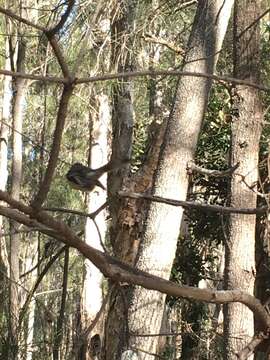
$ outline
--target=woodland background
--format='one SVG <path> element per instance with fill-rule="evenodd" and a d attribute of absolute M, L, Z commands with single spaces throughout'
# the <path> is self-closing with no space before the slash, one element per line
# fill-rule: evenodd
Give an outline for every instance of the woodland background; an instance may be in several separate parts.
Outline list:
<path fill-rule="evenodd" d="M 0 130 L 0 359 L 79 359 L 149 360 L 154 359 L 269 359 L 269 271 L 269 96 L 270 4 L 268 0 L 205 0 L 191 1 L 136 0 L 106 1 L 2 0 L 0 8 L 0 101 L 1 115 Z M 96 169 L 110 159 L 131 160 L 126 166 L 101 178 L 108 191 L 97 189 L 87 194 L 70 188 L 64 175 L 75 161 Z"/>

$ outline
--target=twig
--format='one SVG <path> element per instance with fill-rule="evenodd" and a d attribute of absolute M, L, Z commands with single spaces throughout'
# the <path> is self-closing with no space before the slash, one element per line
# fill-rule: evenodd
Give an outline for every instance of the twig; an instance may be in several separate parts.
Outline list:
<path fill-rule="evenodd" d="M 257 24 L 260 20 L 261 19 L 270 12 L 270 8 L 269 8 L 265 11 L 256 19 L 250 24 L 237 36 L 237 40 L 241 38 L 245 32 L 246 32 L 252 27 Z"/>
<path fill-rule="evenodd" d="M 87 213 L 75 210 L 63 208 L 53 207 L 43 207 L 42 210 L 46 211 L 50 211 L 55 212 L 53 211 L 60 212 L 69 213 L 77 215 L 84 217 L 88 217 L 92 219 L 94 219 L 99 213 L 100 212 L 107 207 L 108 203 L 108 202 L 103 203 L 98 209 L 91 213 Z"/>
<path fill-rule="evenodd" d="M 191 162 L 193 161 L 189 162 L 187 166 L 187 170 L 191 169 L 189 170 L 195 171 L 201 174 L 210 176 L 215 177 L 227 177 L 231 176 L 234 171 L 239 167 L 239 163 L 228 169 L 223 171 L 206 169 L 198 166 L 193 162 Z"/>
<path fill-rule="evenodd" d="M 27 310 L 27 308 L 34 294 L 42 280 L 47 273 L 51 267 L 59 257 L 68 247 L 66 245 L 61 248 L 58 251 L 48 262 L 42 271 L 39 275 L 34 285 L 30 291 L 29 292 L 26 300 L 20 312 L 19 319 L 19 326 L 21 326 L 22 322 Z"/>
<path fill-rule="evenodd" d="M 163 38 L 158 38 L 150 34 L 143 34 L 142 37 L 146 42 L 149 42 L 158 44 L 166 46 L 169 49 L 179 54 L 184 55 L 185 51 L 182 48 L 178 47 L 171 43 L 166 40 L 162 39 Z"/>
<path fill-rule="evenodd" d="M 1 75 L 10 76 L 16 78 L 23 78 L 35 81 L 39 81 L 53 83 L 57 83 L 64 84 L 69 82 L 69 80 L 68 79 L 52 76 L 46 76 L 30 74 L 25 73 L 17 72 L 1 69 L 0 68 L 0 73 Z"/>

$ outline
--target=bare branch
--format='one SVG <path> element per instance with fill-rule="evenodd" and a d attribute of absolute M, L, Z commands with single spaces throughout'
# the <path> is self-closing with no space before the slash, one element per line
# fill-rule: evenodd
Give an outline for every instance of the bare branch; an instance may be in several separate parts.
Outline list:
<path fill-rule="evenodd" d="M 39 275 L 34 285 L 30 291 L 28 293 L 26 300 L 21 309 L 19 319 L 19 328 L 22 324 L 22 322 L 27 311 L 30 302 L 35 293 L 39 286 L 39 285 L 44 277 L 48 272 L 51 267 L 56 261 L 59 257 L 67 248 L 66 244 L 65 246 L 61 247 L 58 251 L 48 262 L 42 271 Z"/>
<path fill-rule="evenodd" d="M 232 175 L 235 170 L 239 167 L 239 163 L 238 163 L 232 167 L 224 171 L 214 170 L 206 169 L 198 166 L 193 162 L 189 162 L 187 165 L 187 170 L 191 170 L 197 172 L 201 174 L 210 176 L 215 177 L 228 177 Z"/>
<path fill-rule="evenodd" d="M 55 34 L 55 29 L 59 30 L 59 24 L 63 22 L 62 18 L 57 26 L 49 31 L 42 27 L 22 17 L 17 15 L 9 10 L 6 9 L 0 6 L 0 13 L 2 13 L 18 21 L 26 24 L 37 29 L 38 30 L 42 31 L 48 39 L 52 47 L 54 52 L 62 71 L 64 76 L 67 77 L 71 77 L 69 70 L 59 46 L 54 34 Z M 70 10 L 68 6 L 68 15 Z M 64 17 L 63 21 L 66 21 L 66 18 Z M 74 0 L 70 0 L 71 3 Z"/>
<path fill-rule="evenodd" d="M 48 39 L 56 57 L 63 73 L 64 77 L 70 78 L 68 82 L 72 82 L 72 77 L 69 70 L 66 62 L 63 55 L 61 50 L 59 46 L 55 36 L 51 37 L 50 35 L 48 38 Z M 47 33 L 46 34 L 47 36 Z"/>
<path fill-rule="evenodd" d="M 33 208 L 38 208 L 42 205 L 46 198 L 49 191 L 58 159 L 60 148 L 63 130 L 64 130 L 65 121 L 67 116 L 67 112 L 69 100 L 72 94 L 73 89 L 73 85 L 65 85 L 64 87 L 59 105 L 55 129 L 53 137 L 53 142 L 49 160 L 43 180 L 38 192 L 32 203 Z"/>
<path fill-rule="evenodd" d="M 189 76 L 209 78 L 216 81 L 249 86 L 264 91 L 270 91 L 270 88 L 264 85 L 256 84 L 246 80 L 238 79 L 232 77 L 219 75 L 215 75 L 206 73 L 202 73 L 185 71 L 173 70 L 142 70 L 144 71 L 125 72 L 114 74 L 101 75 L 85 78 L 77 79 L 76 84 L 108 80 L 111 80 L 119 78 L 129 78 L 143 76 L 149 76 L 153 77 L 160 76 Z"/>
<path fill-rule="evenodd" d="M 55 35 L 62 29 L 70 14 L 75 4 L 75 0 L 68 0 L 68 5 L 66 10 L 63 15 L 62 15 L 60 20 L 57 25 L 50 29 L 46 32 L 48 37 L 51 37 Z"/>
<path fill-rule="evenodd" d="M 102 75 L 93 76 L 84 78 L 75 78 L 73 82 L 74 86 L 78 84 L 103 81 L 113 80 L 121 78 L 127 78 L 149 76 L 153 77 L 164 76 L 189 76 L 210 78 L 218 82 L 236 84 L 243 85 L 255 88 L 262 91 L 270 92 L 270 87 L 262 85 L 248 81 L 226 76 L 192 72 L 173 70 L 143 70 L 141 71 L 129 72 L 125 72 Z M 21 73 L 4 70 L 0 68 L 0 74 L 11 76 L 15 78 L 18 77 L 30 79 L 36 81 L 42 81 L 51 83 L 51 82 L 67 84 L 71 82 L 71 79 L 49 76 L 44 76 L 28 74 Z"/>
<path fill-rule="evenodd" d="M 49 82 L 56 83 L 64 84 L 69 82 L 71 80 L 67 79 L 58 77 L 50 76 L 46 76 L 29 74 L 18 72 L 9 71 L 9 70 L 0 69 L 0 74 L 7 76 L 10 76 L 16 78 L 22 78 L 29 79 L 35 81 Z"/>
<path fill-rule="evenodd" d="M 145 34 L 141 37 L 147 42 L 149 42 L 158 44 L 166 46 L 169 49 L 179 54 L 184 55 L 185 51 L 181 48 L 171 43 L 164 39 L 155 37 L 154 35 L 150 34 Z"/>
<path fill-rule="evenodd" d="M 0 13 L 2 13 L 16 20 L 32 27 L 43 32 L 46 32 L 46 30 L 45 28 L 30 21 L 22 17 L 17 15 L 11 11 L 0 6 Z"/>
<path fill-rule="evenodd" d="M 63 208 L 53 207 L 48 207 L 50 208 L 43 207 L 42 210 L 47 211 L 52 211 L 60 212 L 69 213 L 77 215 L 84 217 L 88 217 L 92 219 L 94 219 L 99 213 L 100 212 L 106 208 L 108 204 L 106 201 L 105 203 L 101 205 L 98 209 L 91 213 L 87 213 L 75 210 Z"/>
<path fill-rule="evenodd" d="M 228 213 L 245 214 L 262 214 L 267 212 L 268 208 L 267 206 L 260 207 L 256 208 L 243 208 L 225 207 L 217 205 L 202 204 L 198 202 L 186 201 L 176 200 L 145 194 L 131 192 L 119 191 L 118 194 L 122 197 L 126 197 L 136 199 L 143 199 L 153 201 L 170 205 L 180 207 L 198 209 L 204 211 L 211 211 L 220 213 L 224 214 Z"/>
<path fill-rule="evenodd" d="M 237 37 L 237 39 L 240 39 L 244 34 L 245 33 L 252 27 L 258 23 L 262 18 L 270 12 L 270 8 L 269 8 L 265 11 L 256 19 L 240 33 Z"/>

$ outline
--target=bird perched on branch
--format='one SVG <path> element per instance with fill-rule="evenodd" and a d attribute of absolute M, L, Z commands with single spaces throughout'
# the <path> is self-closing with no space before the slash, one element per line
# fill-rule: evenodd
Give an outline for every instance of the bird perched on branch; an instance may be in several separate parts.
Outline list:
<path fill-rule="evenodd" d="M 80 163 L 74 163 L 71 167 L 69 171 L 67 172 L 66 177 L 72 188 L 87 192 L 91 192 L 96 186 L 100 187 L 104 190 L 106 190 L 105 186 L 98 180 L 104 173 L 113 171 L 122 167 L 130 160 L 110 160 L 108 163 L 96 169 L 92 169 L 83 165 Z"/>

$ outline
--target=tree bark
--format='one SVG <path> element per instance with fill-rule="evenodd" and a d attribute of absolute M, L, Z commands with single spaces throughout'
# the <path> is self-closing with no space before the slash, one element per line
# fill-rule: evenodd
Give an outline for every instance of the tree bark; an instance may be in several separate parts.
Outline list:
<path fill-rule="evenodd" d="M 234 88 L 233 104 L 232 133 L 231 164 L 240 163 L 239 167 L 232 177 L 231 184 L 231 206 L 235 207 L 256 206 L 257 197 L 256 193 L 258 177 L 258 167 L 259 145 L 261 133 L 263 116 L 262 105 L 258 90 L 238 85 Z M 256 216 L 251 216 L 231 214 L 229 224 L 229 236 L 226 244 L 225 263 L 225 284 L 227 289 L 240 289 L 253 294 L 255 275 L 255 232 Z M 259 23 L 246 30 L 246 29 L 261 13 L 260 1 L 238 0 L 235 5 L 234 14 L 234 76 L 238 78 L 248 80 L 259 83 L 260 59 L 260 32 Z M 246 307 L 239 304 L 228 304 L 224 308 L 225 359 L 236 359 L 236 355 L 251 339 L 254 333 L 253 313 Z"/>
<path fill-rule="evenodd" d="M 60 355 L 64 329 L 65 314 L 66 310 L 67 292 L 68 279 L 69 259 L 69 247 L 65 248 L 64 262 L 63 275 L 62 286 L 61 303 L 58 316 L 57 319 L 54 336 L 53 343 L 53 360 L 58 360 L 62 358 L 62 356 Z"/>
<path fill-rule="evenodd" d="M 10 273 L 10 295 L 9 318 L 9 329 L 10 359 L 17 359 L 18 353 L 18 336 L 19 338 L 18 330 L 19 302 L 19 264 L 20 242 L 20 235 L 16 232 L 18 229 L 18 223 L 11 221 L 10 254 L 9 253 Z M 13 156 L 12 171 L 11 194 L 14 199 L 19 200 L 20 198 L 20 192 L 22 173 L 22 139 L 21 135 L 22 131 L 23 115 L 23 105 L 25 96 L 26 80 L 24 79 L 16 78 L 14 85 L 14 89 L 15 95 L 13 107 L 13 135 L 12 140 Z M 23 38 L 21 38 L 18 46 L 17 65 L 17 72 L 24 71 L 26 45 Z"/>
<path fill-rule="evenodd" d="M 153 194 L 183 201 L 186 197 L 188 185 L 188 177 L 186 173 L 187 162 L 193 159 L 196 146 L 208 99 L 211 83 L 210 79 L 184 77 L 179 80 L 174 107 L 168 123 L 163 144 L 161 150 L 158 169 L 155 179 Z M 158 341 L 157 337 L 135 337 L 131 334 L 138 334 L 159 333 L 161 325 L 165 296 L 156 292 L 137 287 L 127 289 L 122 287 L 122 295 L 113 305 L 116 309 L 123 302 L 125 311 L 114 316 L 116 323 L 110 322 L 109 334 L 116 334 L 113 345 L 110 349 L 110 359 L 123 359 L 130 355 L 135 356 L 141 360 L 151 359 L 156 351 Z M 137 259 L 137 268 L 168 279 L 170 274 L 175 252 L 183 211 L 164 204 L 151 203 L 145 224 L 142 242 Z M 183 70 L 190 71 L 213 73 L 218 55 L 227 27 L 233 1 L 223 1 L 219 0 L 210 3 L 203 1 L 199 1 Z M 118 322 L 117 318 L 121 320 L 121 330 L 114 325 Z"/>
<path fill-rule="evenodd" d="M 210 79 L 181 78 L 178 85 L 174 107 L 168 123 L 163 145 L 161 149 L 160 158 L 153 194 L 179 200 L 187 198 L 188 179 L 186 168 L 188 161 L 193 159 L 199 134 L 207 104 L 211 83 Z M 229 19 L 233 1 L 215 1 L 210 3 L 203 1 L 199 1 L 189 42 L 187 54 L 183 71 L 192 71 L 213 73 Z M 137 266 L 140 269 L 165 278 L 169 278 L 174 257 L 183 211 L 182 209 L 176 210 L 169 206 L 160 205 L 152 203 L 146 221 L 141 250 L 139 256 Z M 155 333 L 159 332 L 165 298 L 163 295 L 137 287 L 136 287 L 132 297 L 129 313 L 129 328 L 132 333 Z M 133 337 L 129 344 L 134 348 L 141 349 L 149 353 L 155 353 L 157 341 L 154 337 L 147 338 Z M 147 353 L 139 352 L 139 359 L 150 360 L 152 356 Z"/>
<path fill-rule="evenodd" d="M 11 77 L 5 77 L 3 84 L 2 117 L 0 133 L 0 189 L 4 191 L 6 188 L 8 176 L 8 153 L 9 129 L 11 106 Z M 5 273 L 9 278 L 9 265 L 8 260 L 6 239 L 2 237 L 3 225 L 3 218 L 4 217 L 0 216 L 0 261 L 1 273 L 0 278 L 1 286 L 5 287 L 4 282 L 5 284 L 6 280 L 3 276 Z M 5 66 L 5 70 L 10 70 L 10 62 L 8 44 L 8 39 L 6 39 L 5 46 L 6 59 Z M 5 299 L 0 298 L 1 304 Z"/>
<path fill-rule="evenodd" d="M 108 96 L 103 93 L 95 96 L 99 100 L 95 105 L 99 107 L 98 116 L 93 115 L 92 119 L 91 134 L 91 167 L 97 168 L 108 162 L 108 130 L 110 119 L 110 112 Z M 84 262 L 85 272 L 83 287 L 81 307 L 82 328 L 85 332 L 95 318 L 102 305 L 103 297 L 102 285 L 103 277 L 102 273 L 87 259 Z M 86 243 L 93 247 L 102 251 L 105 241 L 107 227 L 106 220 L 106 212 L 102 211 L 94 218 L 95 224 L 91 218 L 86 219 L 85 234 L 85 239 Z M 88 204 L 88 213 L 94 212 L 106 202 L 106 192 L 99 187 L 89 195 Z M 90 336 L 95 335 L 102 339 L 100 322 L 95 328 L 95 332 L 90 334 L 86 331 L 82 337 L 83 345 L 80 354 L 80 359 L 90 360 L 88 349 L 90 343 Z M 101 179 L 102 184 L 106 185 L 106 174 L 104 174 Z"/>

